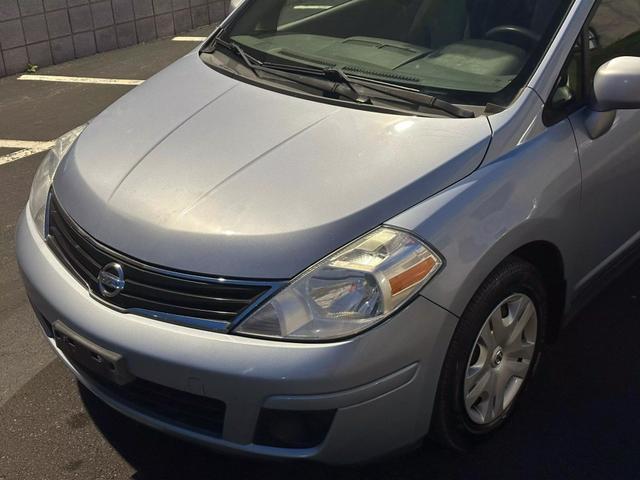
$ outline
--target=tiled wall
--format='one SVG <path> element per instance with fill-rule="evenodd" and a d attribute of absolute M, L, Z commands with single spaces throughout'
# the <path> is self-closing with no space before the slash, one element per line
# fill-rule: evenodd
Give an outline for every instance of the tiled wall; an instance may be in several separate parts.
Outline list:
<path fill-rule="evenodd" d="M 24 71 L 28 64 L 44 66 L 159 38 L 166 37 L 198 27 L 220 21 L 228 11 L 228 0 L 0 0 L 0 77 Z"/>

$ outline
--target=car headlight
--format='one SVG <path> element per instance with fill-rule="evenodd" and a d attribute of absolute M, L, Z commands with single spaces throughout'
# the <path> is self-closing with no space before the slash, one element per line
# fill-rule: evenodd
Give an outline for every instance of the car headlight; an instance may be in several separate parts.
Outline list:
<path fill-rule="evenodd" d="M 55 173 L 62 160 L 87 125 L 83 125 L 63 135 L 58 139 L 53 147 L 47 154 L 36 172 L 32 185 L 29 200 L 30 211 L 33 219 L 38 228 L 38 230 L 43 238 L 45 234 L 45 225 L 46 207 L 48 195 Z"/>
<path fill-rule="evenodd" d="M 409 233 L 387 227 L 382 227 L 344 247 L 306 271 L 238 326 L 235 332 L 240 334 L 277 339 L 307 341 L 321 341 L 334 340 L 354 335 L 384 320 L 404 305 L 433 277 L 442 265 L 442 260 L 424 243 Z"/>

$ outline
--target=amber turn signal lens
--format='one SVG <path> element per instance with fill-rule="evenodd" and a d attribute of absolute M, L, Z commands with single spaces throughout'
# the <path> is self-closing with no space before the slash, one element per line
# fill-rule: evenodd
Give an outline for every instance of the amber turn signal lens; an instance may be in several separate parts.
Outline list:
<path fill-rule="evenodd" d="M 437 261 L 433 257 L 429 257 L 409 269 L 390 279 L 389 280 L 392 295 L 395 295 L 419 283 L 429 275 L 437 265 Z"/>

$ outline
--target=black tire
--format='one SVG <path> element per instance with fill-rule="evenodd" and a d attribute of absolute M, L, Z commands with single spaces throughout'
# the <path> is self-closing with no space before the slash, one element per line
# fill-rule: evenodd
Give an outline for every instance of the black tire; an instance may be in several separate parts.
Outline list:
<path fill-rule="evenodd" d="M 492 434 L 510 417 L 522 393 L 526 388 L 540 358 L 548 316 L 547 292 L 539 271 L 531 264 L 518 258 L 510 257 L 493 271 L 477 291 L 465 310 L 453 335 L 442 369 L 431 424 L 430 438 L 445 446 L 464 451 Z M 480 331 L 488 317 L 502 302 L 513 294 L 525 294 L 533 301 L 538 318 L 538 330 L 532 363 L 516 398 L 500 416 L 489 424 L 481 425 L 473 422 L 466 411 L 463 395 L 464 379 L 470 355 Z"/>

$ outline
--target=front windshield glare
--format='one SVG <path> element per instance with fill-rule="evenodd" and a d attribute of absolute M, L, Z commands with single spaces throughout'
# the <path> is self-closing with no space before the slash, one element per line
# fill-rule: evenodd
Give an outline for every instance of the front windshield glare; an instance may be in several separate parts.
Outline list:
<path fill-rule="evenodd" d="M 460 97 L 474 95 L 489 98 L 498 92 L 517 91 L 535 66 L 565 15 L 571 0 L 246 0 L 242 10 L 233 24 L 227 28 L 229 38 L 253 52 L 257 59 L 337 67 L 348 73 L 377 78 L 389 82 L 402 83 Z"/>

